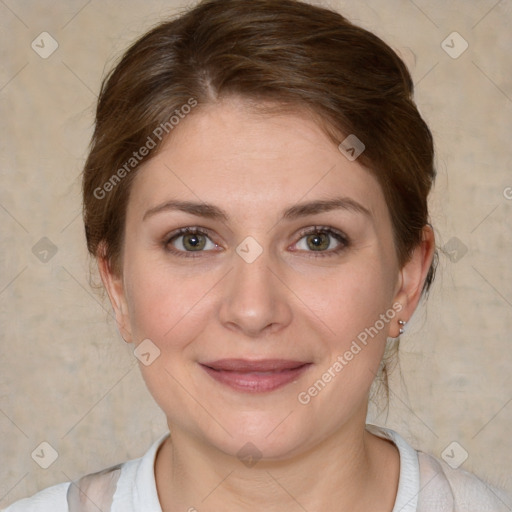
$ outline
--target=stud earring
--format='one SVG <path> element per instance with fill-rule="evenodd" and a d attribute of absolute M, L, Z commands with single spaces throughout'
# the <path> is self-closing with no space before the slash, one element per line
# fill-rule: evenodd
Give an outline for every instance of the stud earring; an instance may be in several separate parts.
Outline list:
<path fill-rule="evenodd" d="M 399 332 L 399 336 L 403 334 L 404 332 L 404 326 L 406 325 L 406 321 L 400 320 L 398 320 L 398 324 L 400 325 Z"/>

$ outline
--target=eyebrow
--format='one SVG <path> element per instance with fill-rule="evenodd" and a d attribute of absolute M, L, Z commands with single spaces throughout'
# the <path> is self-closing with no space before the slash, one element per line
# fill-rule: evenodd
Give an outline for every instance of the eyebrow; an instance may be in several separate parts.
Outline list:
<path fill-rule="evenodd" d="M 358 202 L 350 198 L 344 197 L 339 197 L 327 200 L 316 200 L 294 205 L 285 210 L 282 215 L 283 219 L 290 220 L 335 210 L 344 210 L 362 214 L 366 216 L 371 217 L 370 211 Z M 173 211 L 179 211 L 215 220 L 228 221 L 229 216 L 225 211 L 214 205 L 202 202 L 181 201 L 175 200 L 170 200 L 146 211 L 143 217 L 143 221 L 150 217 L 162 212 Z"/>

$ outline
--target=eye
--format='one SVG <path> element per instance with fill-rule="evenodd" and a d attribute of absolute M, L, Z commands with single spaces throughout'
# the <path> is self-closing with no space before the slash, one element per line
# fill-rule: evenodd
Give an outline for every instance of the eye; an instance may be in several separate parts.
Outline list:
<path fill-rule="evenodd" d="M 337 254 L 347 248 L 349 244 L 348 237 L 341 232 L 332 228 L 320 226 L 316 226 L 303 231 L 299 240 L 292 249 L 316 254 L 309 254 L 316 257 L 328 256 Z M 166 237 L 164 244 L 166 250 L 180 257 L 195 257 L 202 253 L 220 249 L 219 245 L 212 241 L 207 230 L 196 227 L 188 227 L 180 229 Z M 196 256 L 192 253 L 198 253 Z"/>
<path fill-rule="evenodd" d="M 219 246 L 210 239 L 207 232 L 199 228 L 191 227 L 182 228 L 168 237 L 165 242 L 165 247 L 170 251 L 182 256 L 187 256 L 186 253 L 199 252 L 203 252 L 217 249 Z"/>
<path fill-rule="evenodd" d="M 347 236 L 340 232 L 331 228 L 319 226 L 314 227 L 302 232 L 300 240 L 295 244 L 295 248 L 302 251 L 319 253 L 313 256 L 326 256 L 339 253 L 348 247 L 349 243 Z"/>

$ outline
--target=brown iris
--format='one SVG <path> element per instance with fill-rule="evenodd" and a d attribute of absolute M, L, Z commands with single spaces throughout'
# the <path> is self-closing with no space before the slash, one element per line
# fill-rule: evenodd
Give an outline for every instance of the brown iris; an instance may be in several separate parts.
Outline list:
<path fill-rule="evenodd" d="M 318 232 L 307 236 L 306 242 L 309 248 L 314 251 L 324 250 L 328 248 L 330 243 L 329 235 L 324 232 Z"/>

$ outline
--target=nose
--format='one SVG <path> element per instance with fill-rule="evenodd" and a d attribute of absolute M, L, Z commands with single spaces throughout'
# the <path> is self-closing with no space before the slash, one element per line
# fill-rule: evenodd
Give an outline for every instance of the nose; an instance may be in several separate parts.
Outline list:
<path fill-rule="evenodd" d="M 292 320 L 292 311 L 290 301 L 291 292 L 286 285 L 286 281 L 280 273 L 278 265 L 269 256 L 268 251 L 263 250 L 256 260 L 250 262 L 235 253 L 233 257 L 234 268 L 227 276 L 224 284 L 219 314 L 221 323 L 227 328 L 252 338 L 276 332 L 286 327 Z"/>

